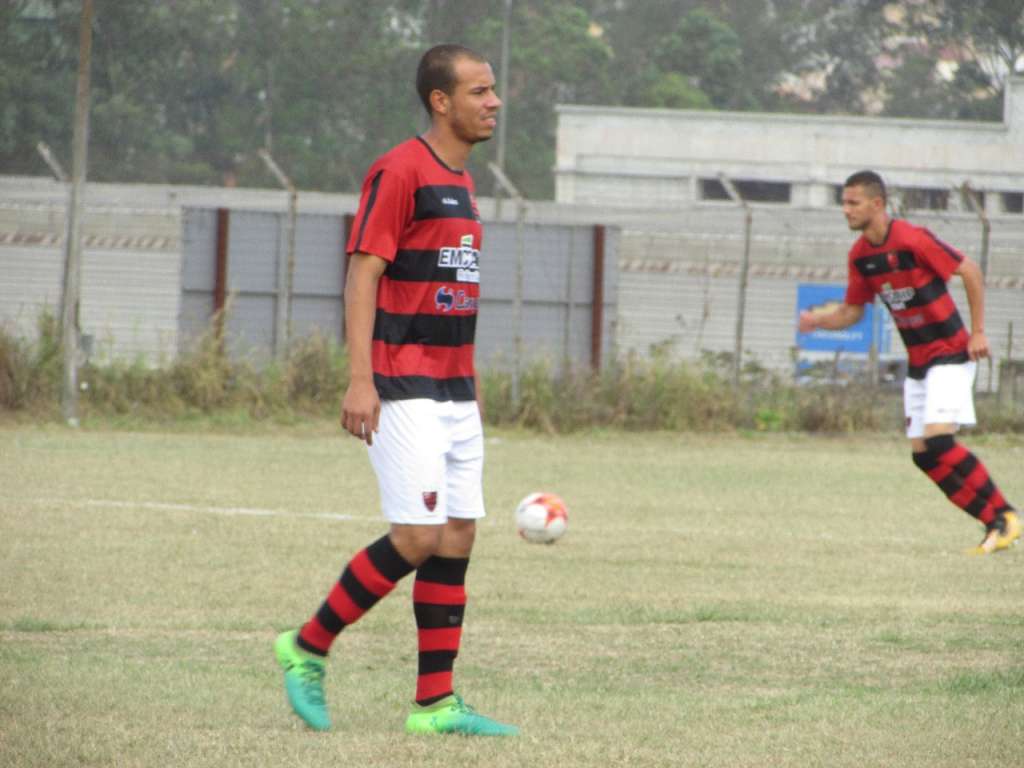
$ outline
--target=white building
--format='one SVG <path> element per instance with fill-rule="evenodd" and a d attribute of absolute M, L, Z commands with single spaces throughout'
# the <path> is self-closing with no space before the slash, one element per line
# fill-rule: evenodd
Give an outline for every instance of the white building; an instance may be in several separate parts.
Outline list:
<path fill-rule="evenodd" d="M 878 170 L 908 209 L 959 210 L 964 202 L 949 190 L 966 182 L 983 193 L 988 215 L 1024 215 L 1024 76 L 1017 75 L 1007 81 L 1003 122 L 948 121 L 839 116 L 823 116 L 561 105 L 557 107 L 556 201 L 647 208 L 680 208 L 699 202 L 729 199 L 718 177 L 721 173 L 736 181 L 740 192 L 751 201 L 817 208 L 833 205 L 838 185 L 851 173 L 867 168 Z"/>

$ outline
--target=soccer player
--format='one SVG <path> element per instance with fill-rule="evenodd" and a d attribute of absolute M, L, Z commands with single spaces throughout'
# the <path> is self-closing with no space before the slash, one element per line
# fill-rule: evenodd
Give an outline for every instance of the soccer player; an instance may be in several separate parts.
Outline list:
<path fill-rule="evenodd" d="M 476 52 L 458 45 L 438 45 L 422 55 L 416 75 L 416 88 L 431 121 L 425 134 L 406 140 L 376 160 L 367 173 L 347 251 L 351 257 L 345 289 L 346 333 L 351 378 L 341 406 L 342 427 L 365 443 L 379 486 L 383 515 L 390 524 L 389 532 L 352 557 L 321 606 L 300 629 L 280 634 L 274 651 L 284 671 L 286 692 L 294 712 L 314 730 L 331 727 L 322 689 L 326 655 L 339 634 L 389 593 L 400 579 L 414 571 L 413 610 L 418 636 L 418 673 L 414 705 L 404 724 L 407 732 L 505 736 L 519 730 L 474 712 L 452 688 L 453 664 L 459 650 L 466 599 L 465 578 L 478 518 L 484 517 L 482 486 L 483 444 L 478 382 L 474 366 L 474 339 L 479 290 L 479 260 L 482 230 L 467 162 L 472 146 L 493 136 L 500 106 L 491 65 Z"/>
<path fill-rule="evenodd" d="M 924 229 L 886 215 L 886 188 L 879 174 L 863 170 L 850 176 L 844 184 L 841 204 L 850 229 L 861 233 L 848 256 L 848 286 L 843 304 L 824 314 L 800 313 L 799 330 L 806 333 L 819 329 L 837 330 L 854 324 L 863 316 L 863 307 L 878 294 L 888 307 L 908 351 L 909 365 L 904 385 L 905 432 L 911 441 L 913 461 L 956 505 L 985 525 L 984 539 L 971 553 L 987 554 L 1009 548 L 1021 533 L 1017 514 L 994 483 L 983 463 L 954 437 L 959 426 L 976 423 L 972 392 L 977 360 L 990 354 L 984 330 L 984 278 L 976 263 Z M 963 279 L 972 326 L 968 333 L 946 286 L 954 274 Z"/>

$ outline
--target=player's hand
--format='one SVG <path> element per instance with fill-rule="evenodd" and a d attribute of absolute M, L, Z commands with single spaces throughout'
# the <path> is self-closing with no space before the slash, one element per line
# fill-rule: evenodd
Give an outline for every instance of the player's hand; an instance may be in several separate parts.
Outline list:
<path fill-rule="evenodd" d="M 342 404 L 341 423 L 344 429 L 354 436 L 365 441 L 368 446 L 373 442 L 373 434 L 378 428 L 381 406 L 379 396 L 372 381 L 354 379 L 350 382 L 343 399 Z"/>
<path fill-rule="evenodd" d="M 978 360 L 989 356 L 989 346 L 987 338 L 983 332 L 971 333 L 968 343 L 967 349 L 970 360 Z"/>
<path fill-rule="evenodd" d="M 801 333 L 810 333 L 818 329 L 814 321 L 815 314 L 809 311 L 800 311 L 798 327 Z"/>

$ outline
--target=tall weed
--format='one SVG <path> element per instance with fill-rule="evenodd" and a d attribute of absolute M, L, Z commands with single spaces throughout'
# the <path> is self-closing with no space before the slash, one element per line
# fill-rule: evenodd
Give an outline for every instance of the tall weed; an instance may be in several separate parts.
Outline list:
<path fill-rule="evenodd" d="M 630 430 L 727 431 L 797 431 L 823 433 L 893 430 L 902 422 L 900 393 L 849 380 L 841 386 L 824 379 L 799 385 L 748 360 L 736 385 L 732 380 L 732 355 L 707 353 L 698 361 L 678 362 L 656 348 L 649 357 L 627 356 L 598 373 L 570 366 L 559 372 L 550 362 L 533 362 L 522 371 L 515 399 L 511 374 L 498 368 L 481 372 L 486 420 L 494 425 L 515 425 L 552 433 L 604 427 Z M 80 372 L 82 413 L 87 416 L 167 420 L 199 418 L 216 423 L 242 420 L 290 420 L 301 417 L 335 417 L 348 380 L 348 359 L 342 346 L 318 332 L 295 342 L 283 362 L 260 360 L 227 352 L 222 322 L 215 318 L 205 333 L 169 365 L 155 369 L 143 360 L 84 366 Z M 58 412 L 62 363 L 57 324 L 51 313 L 40 315 L 37 340 L 30 343 L 0 329 L 0 410 L 52 416 Z M 978 398 L 980 420 L 986 431 L 1024 431 L 1024 404 L 999 405 L 994 398 Z"/>

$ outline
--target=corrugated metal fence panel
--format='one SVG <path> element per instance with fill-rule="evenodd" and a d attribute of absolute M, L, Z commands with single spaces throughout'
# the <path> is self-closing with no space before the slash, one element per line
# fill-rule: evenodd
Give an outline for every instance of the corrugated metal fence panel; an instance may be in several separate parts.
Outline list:
<path fill-rule="evenodd" d="M 691 233 L 626 230 L 623 235 L 618 311 L 620 351 L 645 355 L 657 347 L 677 359 L 696 359 L 704 351 L 730 354 L 734 351 L 738 302 L 738 263 L 742 255 L 742 236 L 712 237 Z M 743 332 L 743 352 L 767 367 L 783 370 L 790 368 L 795 340 L 797 286 L 801 283 L 846 284 L 845 253 L 852 239 L 794 237 L 790 240 L 779 238 L 753 238 Z M 1008 350 L 1010 323 L 1014 325 L 1016 357 L 1024 347 L 1024 292 L 1009 278 L 995 278 L 986 290 L 986 331 L 995 353 L 994 371 Z M 966 323 L 970 320 L 961 281 L 954 279 L 949 285 Z M 902 343 L 895 334 L 890 355 L 900 359 L 904 354 Z"/>
<path fill-rule="evenodd" d="M 181 266 L 177 217 L 164 212 L 144 209 L 103 210 L 87 207 L 83 224 L 81 301 L 79 315 L 82 333 L 93 340 L 92 355 L 99 363 L 113 358 L 142 359 L 153 363 L 169 359 L 176 353 L 179 317 Z M 35 338 L 37 319 L 45 307 L 58 316 L 62 290 L 64 259 L 64 207 L 43 204 L 0 206 L 0 322 L 12 325 L 27 338 Z"/>
<path fill-rule="evenodd" d="M 216 210 L 184 209 L 182 216 L 182 269 L 179 347 L 182 352 L 209 328 L 209 322 L 214 310 L 214 298 L 217 232 Z"/>
<path fill-rule="evenodd" d="M 275 340 L 278 256 L 284 252 L 284 231 L 282 214 L 258 211 L 234 211 L 230 212 L 228 233 L 227 289 L 229 310 L 226 319 L 226 342 L 232 354 L 266 356 L 272 352 Z"/>
<path fill-rule="evenodd" d="M 178 349 L 178 326 L 180 306 L 180 254 L 176 252 L 111 250 L 107 251 L 90 251 L 83 256 L 82 273 L 82 296 L 80 319 L 82 331 L 93 336 L 93 359 L 102 362 L 114 359 L 139 359 L 155 363 L 166 362 L 173 359 Z"/>
<path fill-rule="evenodd" d="M 39 316 L 47 307 L 55 316 L 59 315 L 63 261 L 62 247 L 63 211 L 49 206 L 29 205 L 0 205 L 0 304 L 0 326 L 21 337 L 33 339 L 37 336 Z"/>
<path fill-rule="evenodd" d="M 287 259 L 287 215 L 280 212 L 247 210 L 229 212 L 226 289 L 228 305 L 226 332 L 229 349 L 235 354 L 265 357 L 271 354 L 275 344 L 280 260 Z M 343 220 L 341 216 L 299 214 L 296 221 L 292 308 L 292 330 L 294 338 L 300 339 L 316 332 L 340 342 L 342 322 Z M 187 208 L 182 211 L 186 268 L 183 286 L 185 309 L 182 319 L 183 336 L 193 337 L 207 328 L 212 313 L 216 256 L 216 210 Z"/>
<path fill-rule="evenodd" d="M 343 307 L 342 299 L 344 258 L 344 226 L 342 216 L 302 215 L 297 220 L 295 245 L 296 259 L 293 283 L 292 315 L 293 333 L 299 339 L 315 333 L 341 342 Z"/>
<path fill-rule="evenodd" d="M 524 361 L 547 360 L 559 369 L 566 356 L 578 365 L 588 365 L 590 361 L 593 283 L 594 228 L 581 226 L 524 225 L 522 229 L 523 277 L 523 297 L 521 337 Z M 484 248 L 481 257 L 481 302 L 477 333 L 477 357 L 479 364 L 508 368 L 512 365 L 517 334 L 514 302 L 519 242 L 517 225 L 507 223 L 485 223 Z M 610 237 L 606 242 L 604 308 L 604 355 L 610 354 L 613 344 L 617 241 Z"/>
<path fill-rule="evenodd" d="M 524 358 L 551 360 L 558 368 L 567 356 L 582 366 L 590 363 L 594 256 L 594 228 L 590 226 L 527 225 L 523 227 L 524 295 L 522 335 Z M 285 215 L 279 212 L 230 212 L 227 291 L 230 298 L 226 331 L 231 352 L 265 357 L 273 350 L 276 318 L 278 259 L 286 258 Z M 316 332 L 340 341 L 343 312 L 344 225 L 342 216 L 302 214 L 297 219 L 292 317 L 294 338 L 300 339 Z M 516 333 L 513 302 L 519 246 L 517 225 L 508 223 L 485 223 L 484 247 L 481 257 L 482 295 L 477 334 L 477 358 L 481 365 L 512 366 Z M 207 326 L 212 307 L 216 236 L 215 211 L 187 208 L 182 215 L 184 260 L 182 337 L 192 337 Z M 607 229 L 604 267 L 603 360 L 608 360 L 614 347 L 618 237 L 615 230 Z"/>

